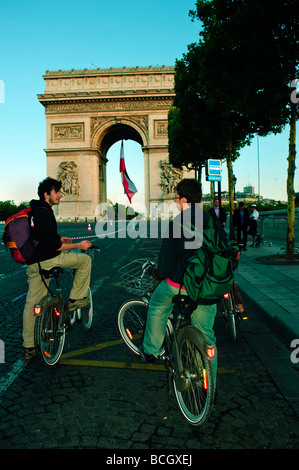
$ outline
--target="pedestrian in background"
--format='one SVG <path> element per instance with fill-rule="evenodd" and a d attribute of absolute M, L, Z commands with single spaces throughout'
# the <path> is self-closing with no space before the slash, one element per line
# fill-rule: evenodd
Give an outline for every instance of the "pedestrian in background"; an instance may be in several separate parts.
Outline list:
<path fill-rule="evenodd" d="M 246 251 L 247 238 L 247 234 L 248 228 L 250 224 L 250 219 L 249 214 L 244 202 L 240 202 L 239 204 L 239 208 L 234 211 L 233 218 L 233 223 L 235 228 L 237 232 L 237 242 L 240 250 L 242 250 Z"/>
<path fill-rule="evenodd" d="M 251 207 L 252 211 L 250 217 L 250 227 L 248 233 L 250 235 L 252 235 L 252 243 L 249 247 L 253 247 L 255 242 L 255 237 L 260 235 L 257 231 L 257 221 L 259 217 L 259 213 L 255 204 L 251 205 Z"/>
<path fill-rule="evenodd" d="M 213 207 L 209 209 L 209 212 L 212 216 L 217 218 L 223 227 L 224 227 L 226 223 L 227 217 L 225 210 L 220 206 L 218 197 L 217 199 L 216 197 L 213 202 Z"/>

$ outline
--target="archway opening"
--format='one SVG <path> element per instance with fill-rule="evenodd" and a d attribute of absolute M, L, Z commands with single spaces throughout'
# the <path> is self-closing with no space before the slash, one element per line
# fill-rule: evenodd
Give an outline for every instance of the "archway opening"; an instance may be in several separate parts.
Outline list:
<path fill-rule="evenodd" d="M 144 158 L 142 148 L 140 144 L 133 140 L 127 139 L 123 140 L 126 170 L 131 180 L 134 184 L 138 192 L 133 197 L 130 205 L 128 197 L 124 194 L 124 190 L 121 179 L 120 168 L 120 153 L 122 140 L 119 140 L 110 147 L 106 155 L 108 161 L 106 165 L 106 178 L 107 200 L 110 200 L 113 204 L 117 203 L 134 207 L 134 205 L 145 204 L 144 175 Z"/>

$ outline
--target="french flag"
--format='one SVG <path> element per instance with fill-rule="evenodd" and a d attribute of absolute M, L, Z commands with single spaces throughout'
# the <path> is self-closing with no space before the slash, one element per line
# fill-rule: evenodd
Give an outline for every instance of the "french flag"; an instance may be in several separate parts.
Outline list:
<path fill-rule="evenodd" d="M 124 188 L 124 192 L 127 196 L 131 204 L 131 200 L 135 193 L 137 193 L 137 190 L 134 184 L 130 179 L 126 171 L 125 164 L 124 155 L 123 140 L 121 144 L 120 157 L 120 170 L 122 182 Z"/>

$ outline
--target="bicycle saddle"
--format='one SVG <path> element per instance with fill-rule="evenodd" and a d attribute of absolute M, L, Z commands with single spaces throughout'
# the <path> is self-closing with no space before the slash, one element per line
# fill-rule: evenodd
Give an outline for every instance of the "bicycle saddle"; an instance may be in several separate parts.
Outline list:
<path fill-rule="evenodd" d="M 63 268 L 59 267 L 54 267 L 49 270 L 41 270 L 41 274 L 43 274 L 46 279 L 51 278 L 51 277 L 58 278 L 59 274 L 63 272 Z"/>

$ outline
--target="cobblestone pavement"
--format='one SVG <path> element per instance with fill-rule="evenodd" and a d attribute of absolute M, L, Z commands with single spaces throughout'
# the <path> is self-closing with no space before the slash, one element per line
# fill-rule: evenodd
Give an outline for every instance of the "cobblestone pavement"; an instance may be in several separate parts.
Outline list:
<path fill-rule="evenodd" d="M 92 282 L 95 310 L 95 318 L 92 330 L 86 334 L 79 324 L 68 336 L 65 347 L 65 362 L 53 368 L 46 367 L 36 359 L 24 365 L 21 359 L 21 318 L 26 289 L 26 277 L 24 268 L 13 265 L 7 253 L 0 246 L 0 284 L 2 294 L 0 308 L 0 337 L 5 343 L 5 363 L 0 365 L 0 449 L 125 449 L 129 450 L 146 449 L 153 451 L 157 449 L 193 450 L 200 449 L 299 449 L 298 417 L 254 346 L 254 342 L 266 344 L 271 333 L 252 312 L 252 319 L 241 325 L 237 342 L 231 342 L 223 317 L 217 316 L 215 324 L 218 349 L 218 393 L 217 402 L 209 420 L 204 426 L 194 427 L 188 424 L 180 412 L 174 395 L 168 396 L 166 390 L 166 372 L 146 369 L 120 340 L 116 319 L 118 307 L 130 296 L 119 286 L 118 268 L 134 258 L 152 257 L 159 247 L 159 240 L 138 239 L 106 239 L 95 242 L 103 249 L 94 262 Z M 80 236 L 80 229 L 72 227 L 67 228 L 63 226 L 61 234 L 67 236 Z M 298 382 L 298 371 L 289 367 L 287 380 Z M 287 356 L 287 350 L 274 338 L 271 344 Z"/>

